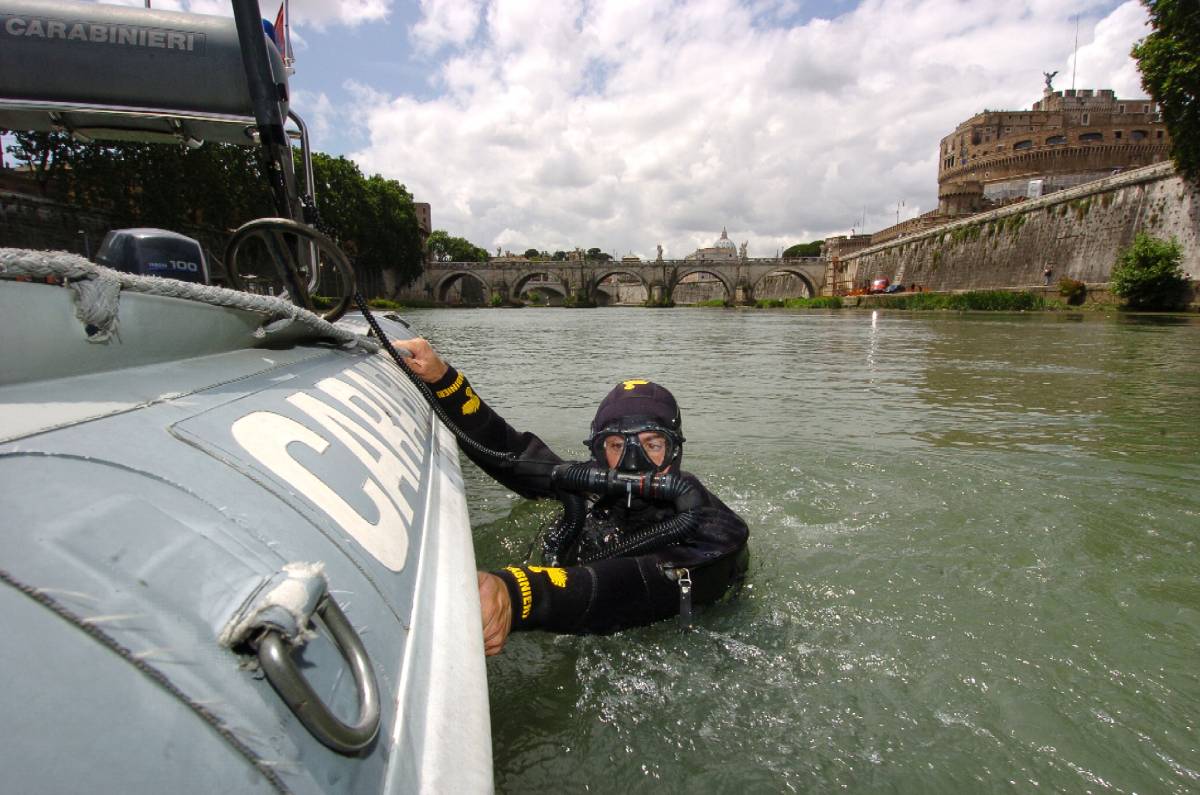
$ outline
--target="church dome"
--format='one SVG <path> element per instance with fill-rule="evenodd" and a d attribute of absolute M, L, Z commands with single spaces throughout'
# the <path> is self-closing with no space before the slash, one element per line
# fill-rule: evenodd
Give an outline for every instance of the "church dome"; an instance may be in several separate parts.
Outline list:
<path fill-rule="evenodd" d="M 726 250 L 736 253 L 736 246 L 728 237 L 726 229 L 723 227 L 720 238 L 713 244 L 713 248 L 720 250 Z"/>

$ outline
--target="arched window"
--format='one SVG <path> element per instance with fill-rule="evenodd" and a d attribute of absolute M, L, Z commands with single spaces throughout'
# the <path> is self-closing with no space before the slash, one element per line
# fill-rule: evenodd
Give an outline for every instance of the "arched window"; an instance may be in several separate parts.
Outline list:
<path fill-rule="evenodd" d="M 1143 130 L 1133 130 L 1131 133 L 1131 137 L 1132 141 L 1136 142 L 1140 142 L 1148 137 L 1147 131 Z"/>
<path fill-rule="evenodd" d="M 1089 132 L 1083 133 L 1078 137 L 1081 143 L 1103 142 L 1103 132 Z"/>
<path fill-rule="evenodd" d="M 1026 139 L 1018 142 L 1013 145 L 1013 150 L 1015 151 L 1027 149 L 1032 148 L 1034 141 Z"/>
<path fill-rule="evenodd" d="M 1046 145 L 1061 145 L 1066 143 L 1066 137 L 1063 135 L 1055 135 L 1047 138 L 1046 141 Z"/>

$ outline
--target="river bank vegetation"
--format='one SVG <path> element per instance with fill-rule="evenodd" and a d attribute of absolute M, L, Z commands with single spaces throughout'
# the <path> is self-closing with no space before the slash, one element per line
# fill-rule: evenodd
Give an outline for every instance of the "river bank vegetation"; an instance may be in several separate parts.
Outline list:
<path fill-rule="evenodd" d="M 1166 241 L 1139 232 L 1132 244 L 1119 255 L 1110 277 L 1110 286 L 1113 293 L 1123 298 L 1127 306 L 1134 309 L 1169 310 L 1182 307 L 1187 301 L 1189 283 L 1182 267 L 1182 248 L 1176 240 Z"/>

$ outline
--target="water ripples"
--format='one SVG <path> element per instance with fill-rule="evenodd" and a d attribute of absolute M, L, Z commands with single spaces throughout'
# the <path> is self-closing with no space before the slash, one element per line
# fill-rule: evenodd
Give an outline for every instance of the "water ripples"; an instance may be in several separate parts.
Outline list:
<path fill-rule="evenodd" d="M 1021 791 L 1192 792 L 1200 788 L 1200 680 L 1195 662 L 1200 639 L 1200 322 L 1162 324 L 1083 316 L 930 314 L 789 313 L 617 310 L 539 310 L 417 313 L 416 319 L 515 426 L 535 430 L 562 454 L 575 457 L 597 401 L 619 379 L 646 375 L 671 387 L 684 407 L 685 464 L 752 526 L 750 579 L 738 599 L 702 611 L 699 630 L 683 637 L 671 621 L 606 637 L 516 636 L 503 656 L 489 661 L 497 783 L 500 790 L 663 791 Z M 466 465 L 480 565 L 497 566 L 523 556 L 536 528 L 551 520 L 555 506 L 521 502 Z"/>

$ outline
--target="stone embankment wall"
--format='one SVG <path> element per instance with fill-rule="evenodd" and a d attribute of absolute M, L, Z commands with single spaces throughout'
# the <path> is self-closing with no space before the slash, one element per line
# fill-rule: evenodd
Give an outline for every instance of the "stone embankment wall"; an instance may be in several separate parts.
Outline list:
<path fill-rule="evenodd" d="M 1043 284 L 1043 269 L 1050 266 L 1054 283 L 1064 276 L 1091 284 L 1107 283 L 1118 252 L 1130 244 L 1138 231 L 1182 243 L 1184 254 L 1183 268 L 1192 280 L 1200 279 L 1200 191 L 1175 174 L 1171 163 L 1162 163 L 1100 180 L 1036 199 L 980 214 L 928 231 L 860 250 L 839 260 L 839 283 L 858 284 L 884 276 L 893 282 L 934 291 L 1000 289 Z"/>

